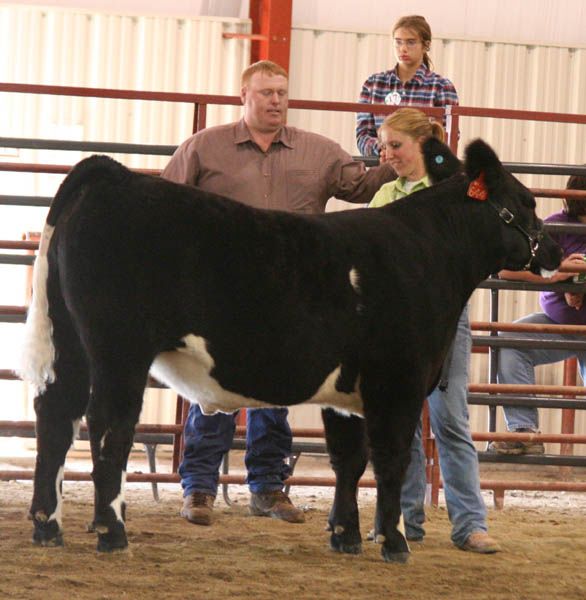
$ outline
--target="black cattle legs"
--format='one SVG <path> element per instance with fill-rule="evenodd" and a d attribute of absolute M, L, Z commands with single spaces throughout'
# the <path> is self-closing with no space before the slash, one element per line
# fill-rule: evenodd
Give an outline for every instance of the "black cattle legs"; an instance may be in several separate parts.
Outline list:
<path fill-rule="evenodd" d="M 128 545 L 125 527 L 125 504 L 124 493 L 128 457 L 132 446 L 135 428 L 140 413 L 148 369 L 148 365 L 144 365 L 139 375 L 122 371 L 131 361 L 125 365 L 97 366 L 92 374 L 92 392 L 87 415 L 93 466 L 92 476 L 95 490 L 95 507 L 93 528 L 98 534 L 98 551 L 111 551 L 124 548 Z"/>
<path fill-rule="evenodd" d="M 47 385 L 47 389 L 35 398 L 37 455 L 36 460 L 33 497 L 30 510 L 30 517 L 34 524 L 33 542 L 46 546 L 62 545 L 62 482 L 66 455 L 76 436 L 88 402 L 89 388 L 87 367 L 78 342 L 69 324 L 65 324 L 54 318 L 54 336 L 57 341 L 57 357 L 55 365 L 55 382 Z"/>
<path fill-rule="evenodd" d="M 364 419 L 354 416 L 350 417 L 344 416 L 331 409 L 323 409 L 322 414 L 325 430 L 326 441 L 332 467 L 336 476 L 336 483 L 334 500 L 328 520 L 329 529 L 331 533 L 330 544 L 332 549 L 339 552 L 354 554 L 361 552 L 361 536 L 359 528 L 359 516 L 357 502 L 358 481 L 364 472 L 368 461 L 368 452 L 366 440 Z"/>
<path fill-rule="evenodd" d="M 381 554 L 386 562 L 407 562 L 409 554 L 409 547 L 403 534 L 398 528 L 401 515 L 400 498 L 402 482 L 410 460 L 410 449 L 417 421 L 420 417 L 424 393 L 414 394 L 415 382 L 412 380 L 401 385 L 400 377 L 396 377 L 392 385 L 383 385 L 378 381 L 364 377 L 361 385 L 365 408 L 365 414 L 372 461 L 377 483 L 377 499 L 375 519 L 375 541 L 381 544 Z"/>

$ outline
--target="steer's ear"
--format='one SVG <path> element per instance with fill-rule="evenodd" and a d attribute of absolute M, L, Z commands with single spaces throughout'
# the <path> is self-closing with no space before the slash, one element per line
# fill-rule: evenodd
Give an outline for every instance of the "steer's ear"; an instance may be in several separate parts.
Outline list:
<path fill-rule="evenodd" d="M 458 158 L 452 153 L 449 147 L 435 138 L 431 137 L 423 142 L 422 149 L 426 170 L 432 183 L 436 183 L 453 175 L 462 170 L 462 165 Z"/>
<path fill-rule="evenodd" d="M 489 191 L 494 191 L 502 184 L 504 169 L 496 154 L 490 146 L 480 139 L 476 139 L 467 146 L 465 153 L 465 167 L 466 173 L 471 180 L 476 180 L 480 177 L 486 185 Z"/>

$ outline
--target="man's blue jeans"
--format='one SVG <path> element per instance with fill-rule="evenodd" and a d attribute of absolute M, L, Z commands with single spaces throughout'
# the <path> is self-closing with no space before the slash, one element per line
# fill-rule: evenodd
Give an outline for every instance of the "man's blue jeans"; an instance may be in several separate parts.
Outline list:
<path fill-rule="evenodd" d="M 500 348 L 499 354 L 498 383 L 535 385 L 535 366 L 549 364 L 570 358 L 577 357 L 582 378 L 585 382 L 586 352 L 578 352 L 571 350 L 539 348 Z M 503 408 L 508 431 L 514 431 L 523 427 L 537 431 L 539 427 L 538 409 L 534 407 L 521 407 L 509 406 Z M 584 336 L 568 334 L 555 336 L 537 333 L 509 333 L 501 332 L 498 336 L 528 339 L 537 339 L 577 341 L 585 341 Z M 517 323 L 548 324 L 557 324 L 544 313 L 533 313 L 514 322 Z"/>
<path fill-rule="evenodd" d="M 445 393 L 436 388 L 428 398 L 431 425 L 437 444 L 448 513 L 452 526 L 451 540 L 458 546 L 462 546 L 473 531 L 486 531 L 486 507 L 480 492 L 478 457 L 471 438 L 467 400 L 467 389 L 469 362 L 471 351 L 471 336 L 466 306 L 459 319 L 448 377 L 448 387 Z M 424 509 L 426 485 L 425 456 L 422 444 L 421 422 L 419 423 L 411 448 L 411 460 L 401 492 L 401 504 L 407 536 L 413 539 L 423 538 L 425 532 L 423 526 L 425 519 Z"/>
<path fill-rule="evenodd" d="M 217 491 L 220 465 L 224 454 L 230 450 L 235 430 L 235 414 L 218 413 L 211 416 L 202 415 L 199 405 L 193 404 L 190 408 L 184 430 L 184 455 L 179 470 L 185 497 L 196 491 L 216 496 Z M 285 461 L 291 453 L 292 435 L 287 419 L 288 409 L 250 409 L 247 413 L 247 436 L 245 462 L 248 474 L 246 479 L 252 493 L 273 491 L 282 489 L 284 480 L 290 475 L 291 469 Z"/>

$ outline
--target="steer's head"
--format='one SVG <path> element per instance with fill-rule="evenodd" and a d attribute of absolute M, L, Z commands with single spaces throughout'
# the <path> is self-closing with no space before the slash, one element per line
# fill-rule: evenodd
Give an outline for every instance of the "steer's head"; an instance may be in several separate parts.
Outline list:
<path fill-rule="evenodd" d="M 506 249 L 506 259 L 501 268 L 516 270 L 530 269 L 534 273 L 545 274 L 558 268 L 562 257 L 562 250 L 543 229 L 543 223 L 537 216 L 535 211 L 536 205 L 535 198 L 527 188 L 505 169 L 494 152 L 484 141 L 477 139 L 469 144 L 466 149 L 463 169 L 468 180 L 467 195 L 469 201 L 483 203 L 492 214 L 500 223 L 503 243 Z M 423 148 L 427 168 L 433 182 L 442 179 L 457 170 L 454 161 L 455 157 L 445 145 L 434 139 L 425 142 Z M 438 164 L 437 155 L 442 157 Z"/>

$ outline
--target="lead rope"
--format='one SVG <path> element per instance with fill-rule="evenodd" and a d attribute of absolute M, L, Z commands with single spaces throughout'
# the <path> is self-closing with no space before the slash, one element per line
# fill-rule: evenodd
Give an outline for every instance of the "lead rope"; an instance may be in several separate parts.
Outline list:
<path fill-rule="evenodd" d="M 450 370 L 454 352 L 456 335 L 454 336 L 447 353 L 443 363 L 440 375 L 438 386 L 440 391 L 444 392 L 447 390 L 449 382 L 449 372 Z"/>

